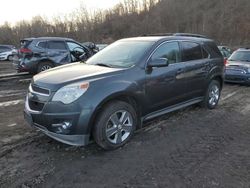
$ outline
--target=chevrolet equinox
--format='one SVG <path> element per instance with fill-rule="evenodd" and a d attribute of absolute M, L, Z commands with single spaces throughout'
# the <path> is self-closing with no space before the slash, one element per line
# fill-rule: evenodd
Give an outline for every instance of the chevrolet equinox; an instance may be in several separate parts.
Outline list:
<path fill-rule="evenodd" d="M 80 62 L 66 65 L 48 70 L 33 77 L 27 93 L 24 112 L 25 119 L 32 127 L 36 127 L 47 135 L 61 142 L 72 145 L 87 145 L 92 138 L 98 145 L 107 150 L 115 149 L 127 143 L 133 135 L 135 131 L 143 126 L 143 122 L 164 114 L 198 103 L 209 109 L 215 108 L 219 100 L 223 83 L 224 64 L 222 56 L 214 41 L 201 35 L 185 34 L 180 34 L 148 36 L 124 39 L 115 42 L 98 53 L 85 62 Z"/>

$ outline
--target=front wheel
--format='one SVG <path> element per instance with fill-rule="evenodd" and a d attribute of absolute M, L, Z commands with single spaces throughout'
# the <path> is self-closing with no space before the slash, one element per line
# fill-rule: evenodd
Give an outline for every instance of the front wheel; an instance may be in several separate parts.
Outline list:
<path fill-rule="evenodd" d="M 122 146 L 123 145 L 129 141 L 133 134 L 136 128 L 137 122 L 137 117 L 136 113 L 134 109 L 130 104 L 120 101 L 115 101 L 111 103 L 110 103 L 104 107 L 102 111 L 97 118 L 93 132 L 94 139 L 99 146 L 106 150 L 112 150 Z"/>
<path fill-rule="evenodd" d="M 218 104 L 221 93 L 221 84 L 216 80 L 212 80 L 209 85 L 205 96 L 205 100 L 203 102 L 203 106 L 209 109 L 214 109 Z"/>
<path fill-rule="evenodd" d="M 12 61 L 13 59 L 13 55 L 9 55 L 7 58 L 8 61 Z"/>

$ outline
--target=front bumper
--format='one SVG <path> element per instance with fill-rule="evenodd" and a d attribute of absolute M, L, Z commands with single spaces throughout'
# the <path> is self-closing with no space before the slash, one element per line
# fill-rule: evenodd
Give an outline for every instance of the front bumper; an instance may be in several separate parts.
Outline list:
<path fill-rule="evenodd" d="M 8 59 L 8 55 L 1 55 L 0 53 L 0 60 L 3 61 Z"/>
<path fill-rule="evenodd" d="M 243 71 L 236 71 L 238 72 L 234 71 L 226 70 L 225 75 L 225 82 L 238 83 L 245 83 L 250 84 L 250 74 Z"/>
<path fill-rule="evenodd" d="M 88 123 L 84 124 L 84 122 L 88 122 L 89 115 L 88 110 L 84 110 L 80 113 L 81 112 L 69 112 L 66 106 L 66 109 L 63 104 L 58 104 L 46 103 L 42 111 L 38 112 L 30 109 L 28 95 L 25 102 L 24 117 L 30 126 L 38 129 L 48 136 L 60 142 L 71 145 L 78 146 L 83 146 L 88 144 L 89 142 L 90 135 L 87 130 Z M 54 109 L 56 109 L 57 113 L 51 113 L 52 105 Z M 64 122 L 68 122 L 69 127 L 64 127 Z"/>

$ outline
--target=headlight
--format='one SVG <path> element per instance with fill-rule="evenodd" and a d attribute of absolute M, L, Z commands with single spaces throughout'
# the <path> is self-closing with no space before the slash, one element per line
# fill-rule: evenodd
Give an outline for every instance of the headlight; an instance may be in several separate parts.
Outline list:
<path fill-rule="evenodd" d="M 69 104 L 75 101 L 76 100 L 86 92 L 89 86 L 89 82 L 80 82 L 82 83 L 78 83 L 65 86 L 58 90 L 55 94 L 52 99 L 52 101 L 59 101 L 65 104 Z"/>

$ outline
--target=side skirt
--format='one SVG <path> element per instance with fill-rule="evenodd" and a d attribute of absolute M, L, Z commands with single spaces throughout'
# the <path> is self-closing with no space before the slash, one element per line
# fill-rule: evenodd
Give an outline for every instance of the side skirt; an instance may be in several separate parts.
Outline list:
<path fill-rule="evenodd" d="M 201 97 L 197 98 L 181 103 L 174 105 L 168 107 L 151 113 L 141 118 L 142 123 L 143 122 L 154 118 L 171 112 L 187 107 L 192 105 L 203 101 L 204 99 L 204 97 Z"/>

